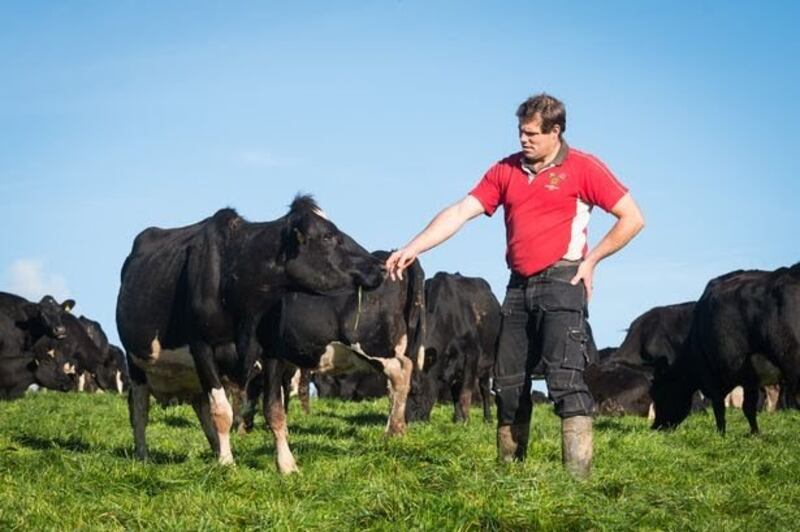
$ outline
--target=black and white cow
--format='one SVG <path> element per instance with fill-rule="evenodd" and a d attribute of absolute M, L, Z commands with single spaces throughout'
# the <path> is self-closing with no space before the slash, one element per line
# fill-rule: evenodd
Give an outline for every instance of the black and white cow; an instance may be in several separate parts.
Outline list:
<path fill-rule="evenodd" d="M 62 337 L 67 333 L 62 321 L 62 315 L 65 307 L 57 304 L 52 297 L 46 296 L 38 303 L 32 303 L 18 296 L 2 292 L 0 296 L 0 399 L 13 399 L 22 396 L 31 384 L 37 384 L 46 388 L 64 391 L 74 388 L 75 369 L 71 361 L 58 352 L 49 348 L 42 340 L 57 337 Z"/>
<path fill-rule="evenodd" d="M 117 305 L 117 323 L 121 341 L 127 353 L 132 384 L 128 400 L 137 458 L 148 456 L 145 435 L 151 393 L 159 401 L 183 400 L 193 405 L 209 442 L 220 463 L 233 463 L 229 437 L 233 411 L 223 388 L 223 379 L 243 387 L 260 357 L 272 347 L 261 342 L 256 333 L 263 318 L 288 290 L 303 290 L 318 293 L 377 286 L 383 281 L 383 265 L 325 217 L 309 195 L 295 198 L 288 213 L 274 222 L 249 223 L 231 209 L 222 209 L 209 218 L 189 226 L 172 229 L 149 228 L 138 235 L 123 266 Z M 285 434 L 285 417 L 267 417 L 272 431 Z"/>
<path fill-rule="evenodd" d="M 0 292 L 0 312 L 13 321 L 17 327 L 25 333 L 25 347 L 28 348 L 41 338 L 47 336 L 55 339 L 62 338 L 66 335 L 66 329 L 62 322 L 61 317 L 75 305 L 74 300 L 69 299 L 60 304 L 51 296 L 46 295 L 36 304 L 20 296 L 5 292 Z"/>
<path fill-rule="evenodd" d="M 65 312 L 60 316 L 66 331 L 65 335 L 60 339 L 42 338 L 38 343 L 43 345 L 43 349 L 55 351 L 71 360 L 76 367 L 77 375 L 76 388 L 80 389 L 82 380 L 87 374 L 91 375 L 91 379 L 101 390 L 115 390 L 117 381 L 115 367 L 112 355 L 101 350 L 90 337 L 81 321 L 73 315 Z"/>
<path fill-rule="evenodd" d="M 99 350 L 101 367 L 97 367 L 90 371 L 83 372 L 79 377 L 79 391 L 94 391 L 91 386 L 87 387 L 81 379 L 88 379 L 96 383 L 98 370 L 106 376 L 114 376 L 114 385 L 112 389 L 122 394 L 129 379 L 124 354 L 120 349 L 109 342 L 107 336 L 98 322 L 81 315 L 78 319 L 89 338 Z"/>
<path fill-rule="evenodd" d="M 489 381 L 496 357 L 496 345 L 500 327 L 500 305 L 487 282 L 481 278 L 465 277 L 461 275 L 439 272 L 425 283 L 426 307 L 425 367 L 417 386 L 412 386 L 407 413 L 408 421 L 428 420 L 434 403 L 444 392 L 454 406 L 454 421 L 467 421 L 474 391 L 476 387 L 480 392 L 485 421 L 491 421 L 491 397 Z"/>
<path fill-rule="evenodd" d="M 656 410 L 655 429 L 674 427 L 686 418 L 693 391 L 699 389 L 712 401 L 718 431 L 725 432 L 725 397 L 737 384 L 744 387 L 743 410 L 753 434 L 758 432 L 756 417 L 760 386 L 782 382 L 791 398 L 795 397 L 800 375 L 800 263 L 774 271 L 740 270 L 710 280 L 695 308 L 686 347 L 666 377 L 652 387 Z"/>
<path fill-rule="evenodd" d="M 406 429 L 406 404 L 413 373 L 418 375 L 423 361 L 423 342 L 425 335 L 424 274 L 419 262 L 415 260 L 402 280 L 387 280 L 372 290 L 348 290 L 338 294 L 323 295 L 292 291 L 283 297 L 278 320 L 265 319 L 265 328 L 259 331 L 265 344 L 277 340 L 279 361 L 267 361 L 277 365 L 288 362 L 298 367 L 311 369 L 317 373 L 332 374 L 363 370 L 381 371 L 387 378 L 390 404 L 386 435 L 402 435 Z M 281 381 L 277 378 L 270 379 L 268 370 L 264 383 L 265 417 L 285 418 Z M 296 471 L 296 464 L 285 433 L 275 433 L 278 468 L 283 473 Z M 375 260 L 383 264 L 389 254 L 385 252 L 374 252 Z"/>

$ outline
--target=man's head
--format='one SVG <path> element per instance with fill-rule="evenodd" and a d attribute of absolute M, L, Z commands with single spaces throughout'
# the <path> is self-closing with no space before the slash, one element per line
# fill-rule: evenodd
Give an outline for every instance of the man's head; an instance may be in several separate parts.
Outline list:
<path fill-rule="evenodd" d="M 558 150 L 563 134 L 566 129 L 566 111 L 562 102 L 547 94 L 543 93 L 529 98 L 519 106 L 516 114 L 519 121 L 519 130 L 520 142 L 524 156 L 527 160 L 536 161 L 546 158 Z"/>

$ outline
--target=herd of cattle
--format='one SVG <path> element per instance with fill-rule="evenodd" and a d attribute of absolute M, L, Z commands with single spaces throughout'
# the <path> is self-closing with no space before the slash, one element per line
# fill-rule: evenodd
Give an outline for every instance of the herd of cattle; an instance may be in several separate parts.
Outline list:
<path fill-rule="evenodd" d="M 386 434 L 404 434 L 408 422 L 428 419 L 435 401 L 453 401 L 455 420 L 467 420 L 473 398 L 482 402 L 485 420 L 491 419 L 490 382 L 500 324 L 500 306 L 485 280 L 440 272 L 428 280 L 417 260 L 402 279 L 390 280 L 383 267 L 387 252 L 368 252 L 328 220 L 310 196 L 297 196 L 286 215 L 272 222 L 250 223 L 228 208 L 198 223 L 177 229 L 149 228 L 138 235 L 123 266 L 117 305 L 117 326 L 125 351 L 111 345 L 97 322 L 70 314 L 74 301 L 57 302 L 47 295 L 38 303 L 0 292 L 0 399 L 20 397 L 31 384 L 58 390 L 89 389 L 127 391 L 136 456 L 147 458 L 146 429 L 151 396 L 161 403 L 186 402 L 193 406 L 209 444 L 221 463 L 233 463 L 229 434 L 235 423 L 250 428 L 258 399 L 263 396 L 263 414 L 275 440 L 277 468 L 285 474 L 297 469 L 288 441 L 286 415 L 290 381 L 299 367 L 305 382 L 312 378 L 320 395 L 360 399 L 388 392 L 390 403 Z M 654 308 L 633 321 L 620 348 L 598 350 L 590 343 L 585 378 L 595 399 L 598 414 L 654 415 L 653 428 L 673 428 L 694 409 L 711 402 L 719 431 L 725 431 L 725 398 L 737 385 L 743 388 L 742 408 L 753 432 L 757 432 L 756 413 L 765 396 L 774 405 L 775 385 L 782 386 L 783 405 L 795 407 L 800 368 L 800 264 L 774 271 L 737 271 L 711 280 L 697 302 Z"/>

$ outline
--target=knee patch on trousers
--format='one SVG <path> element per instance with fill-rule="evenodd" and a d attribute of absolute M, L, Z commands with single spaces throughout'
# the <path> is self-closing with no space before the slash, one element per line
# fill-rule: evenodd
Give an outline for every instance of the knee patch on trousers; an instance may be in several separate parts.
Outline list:
<path fill-rule="evenodd" d="M 588 358 L 587 346 L 588 335 L 582 327 L 569 327 L 567 331 L 567 336 L 565 340 L 563 356 L 559 367 L 551 369 L 547 377 L 548 388 L 555 405 L 555 412 L 562 417 L 568 417 L 576 415 L 590 415 L 593 408 L 593 402 L 587 386 L 583 378 L 583 372 L 587 364 Z"/>

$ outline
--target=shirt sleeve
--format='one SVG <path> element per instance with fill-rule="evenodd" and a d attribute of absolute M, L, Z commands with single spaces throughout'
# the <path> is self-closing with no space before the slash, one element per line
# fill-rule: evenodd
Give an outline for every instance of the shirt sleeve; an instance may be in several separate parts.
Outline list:
<path fill-rule="evenodd" d="M 585 170 L 583 174 L 582 195 L 586 201 L 592 205 L 597 205 L 608 213 L 624 195 L 629 191 L 600 160 L 592 156 L 588 156 L 588 160 L 585 166 Z"/>
<path fill-rule="evenodd" d="M 487 216 L 492 216 L 502 201 L 503 191 L 500 168 L 501 164 L 496 164 L 490 168 L 479 182 L 468 194 L 477 199 L 482 205 Z"/>

